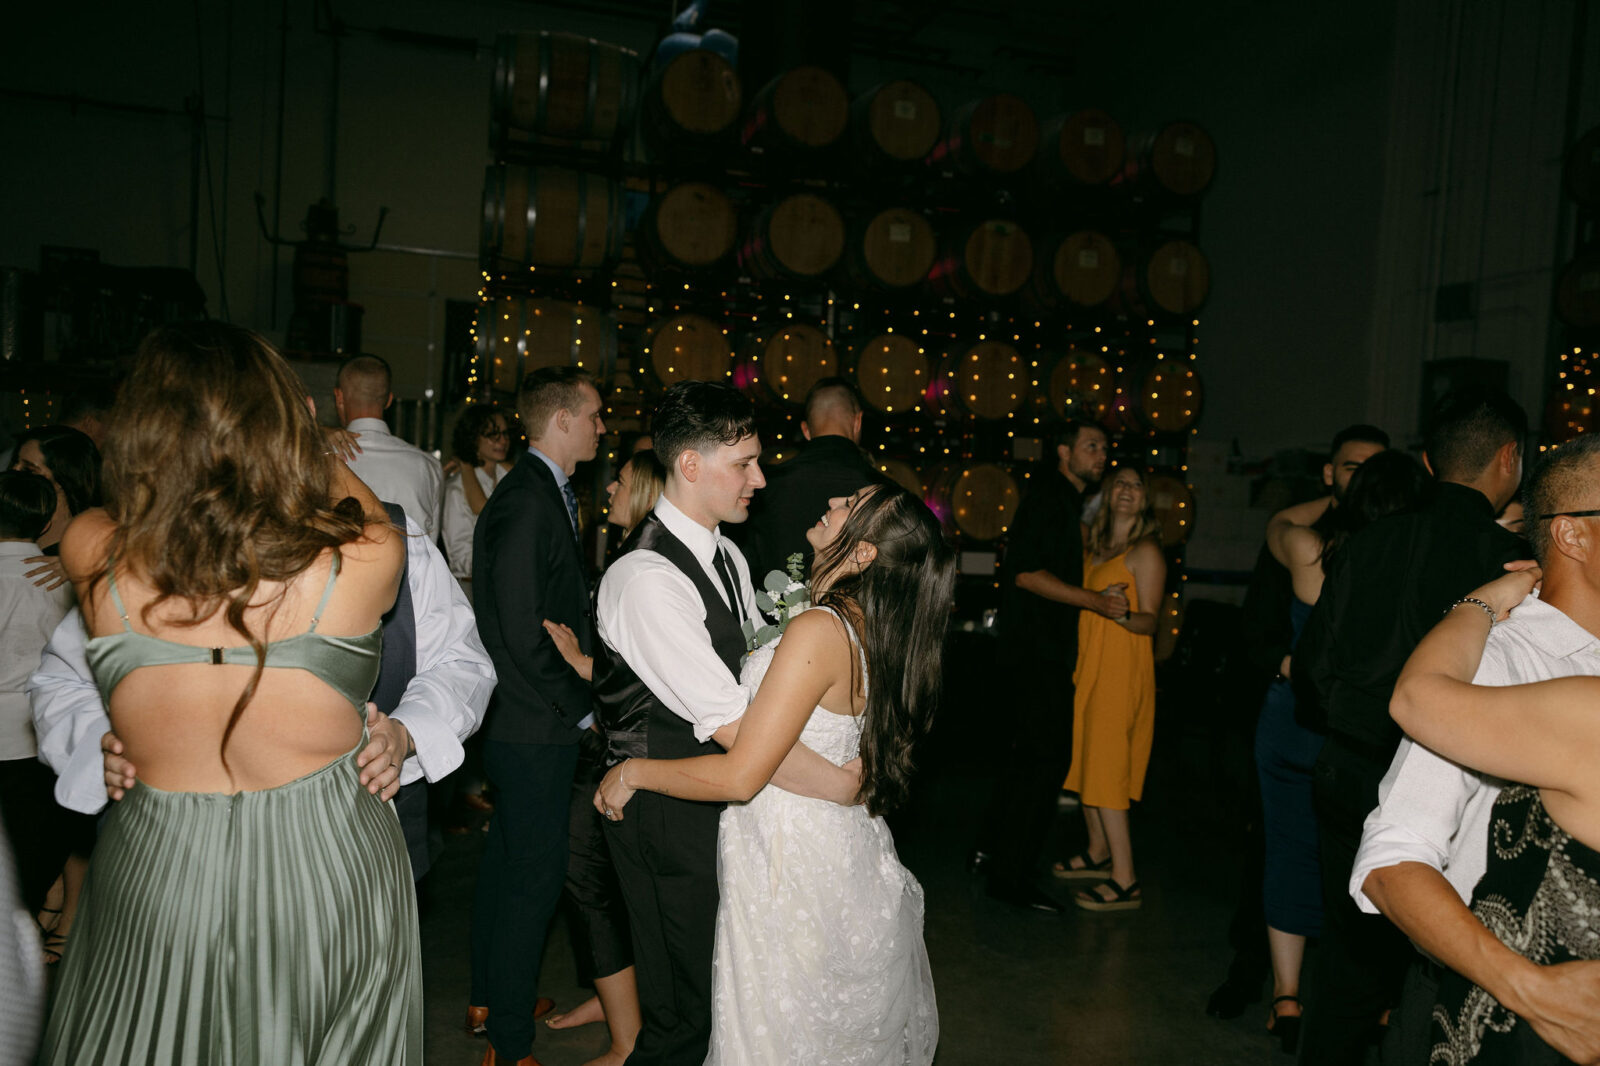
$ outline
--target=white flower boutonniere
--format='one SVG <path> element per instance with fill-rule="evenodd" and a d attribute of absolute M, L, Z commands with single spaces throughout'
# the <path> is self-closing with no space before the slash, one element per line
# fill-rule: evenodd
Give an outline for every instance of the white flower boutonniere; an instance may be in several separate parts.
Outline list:
<path fill-rule="evenodd" d="M 787 625 L 790 619 L 810 606 L 810 590 L 803 573 L 803 555 L 795 552 L 788 557 L 785 571 L 770 570 L 763 583 L 763 588 L 756 592 L 755 599 L 759 609 L 774 620 L 771 624 L 758 625 L 756 619 L 746 620 L 742 625 L 749 653 L 777 640 Z"/>

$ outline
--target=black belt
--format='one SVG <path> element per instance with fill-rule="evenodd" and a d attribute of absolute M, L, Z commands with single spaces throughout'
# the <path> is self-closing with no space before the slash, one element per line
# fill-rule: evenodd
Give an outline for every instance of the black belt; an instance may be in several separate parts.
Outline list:
<path fill-rule="evenodd" d="M 1447 975 L 1451 972 L 1448 968 L 1428 957 L 1419 953 L 1416 964 L 1421 974 L 1436 985 L 1442 982 Z"/>

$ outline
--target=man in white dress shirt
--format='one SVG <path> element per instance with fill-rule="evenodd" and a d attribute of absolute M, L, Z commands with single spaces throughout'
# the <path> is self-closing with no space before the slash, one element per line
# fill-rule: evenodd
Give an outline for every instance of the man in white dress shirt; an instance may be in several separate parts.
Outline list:
<path fill-rule="evenodd" d="M 444 475 L 439 460 L 391 434 L 382 416 L 393 401 L 391 373 L 386 361 L 367 353 L 348 360 L 339 370 L 334 396 L 340 423 L 359 436 L 359 454 L 348 461 L 349 468 L 382 500 L 396 503 L 422 528 L 428 540 L 434 540 L 439 533 Z"/>
<path fill-rule="evenodd" d="M 1425 1063 L 1431 1043 L 1431 1020 L 1442 964 L 1480 985 L 1566 1056 L 1585 1063 L 1600 1055 L 1600 962 L 1578 962 L 1548 967 L 1536 966 L 1501 943 L 1466 906 L 1486 868 L 1491 810 L 1505 782 L 1473 772 L 1404 739 L 1379 789 L 1380 805 L 1367 817 L 1349 891 L 1364 912 L 1386 914 L 1425 954 L 1408 972 L 1400 1008 L 1392 1014 L 1384 1060 Z M 1532 476 L 1526 490 L 1528 534 L 1543 570 L 1543 586 L 1491 629 L 1474 683 L 1482 685 L 1511 685 L 1577 675 L 1600 676 L 1600 436 L 1588 435 L 1560 447 Z"/>
<path fill-rule="evenodd" d="M 751 496 L 764 485 L 751 402 L 726 384 L 690 381 L 669 388 L 652 421 L 655 449 L 668 474 L 665 491 L 601 581 L 598 597 L 593 689 L 612 764 L 631 756 L 680 759 L 730 748 L 753 693 L 738 680 L 746 650 L 741 623 L 758 617 L 748 567 L 740 550 L 720 534 L 719 523 L 745 521 Z M 717 827 L 722 807 L 642 791 L 609 826 L 608 841 L 628 908 L 643 1024 L 628 1066 L 700 1066 L 706 1057 L 711 1031 L 712 962 L 717 901 Z M 773 776 L 774 785 L 804 795 L 850 804 L 859 790 L 859 774 L 836 766 L 798 744 Z"/>
<path fill-rule="evenodd" d="M 357 758 L 379 757 L 366 763 L 384 798 L 390 798 L 400 786 L 421 780 L 439 781 L 461 764 L 462 742 L 479 727 L 497 678 L 477 633 L 473 612 L 439 551 L 414 521 L 407 520 L 407 583 L 415 619 L 415 671 L 391 715 L 378 715 L 369 746 Z M 101 749 L 112 727 L 85 658 L 85 633 L 81 615 L 75 607 L 56 628 L 28 685 L 40 758 L 58 773 L 55 796 L 64 807 L 91 814 L 106 806 L 108 778 L 129 784 L 127 762 Z M 413 750 L 395 769 L 393 754 Z"/>

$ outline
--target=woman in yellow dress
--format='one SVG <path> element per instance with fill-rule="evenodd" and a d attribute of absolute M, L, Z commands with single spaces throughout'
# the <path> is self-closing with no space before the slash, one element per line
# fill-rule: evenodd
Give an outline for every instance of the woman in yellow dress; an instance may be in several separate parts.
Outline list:
<path fill-rule="evenodd" d="M 1094 911 L 1138 909 L 1142 901 L 1135 873 L 1128 817 L 1130 802 L 1141 797 L 1153 736 L 1155 693 L 1153 638 L 1166 575 L 1166 564 L 1159 545 L 1158 522 L 1150 506 L 1145 475 L 1138 468 L 1119 468 L 1103 491 L 1103 502 L 1085 532 L 1084 588 L 1125 585 L 1130 610 L 1122 619 L 1109 619 L 1088 610 L 1081 613 L 1077 659 L 1073 759 L 1064 787 L 1079 793 L 1088 831 L 1088 849 L 1058 869 L 1058 876 L 1104 878 L 1109 859 L 1109 879 L 1075 895 L 1077 906 Z"/>

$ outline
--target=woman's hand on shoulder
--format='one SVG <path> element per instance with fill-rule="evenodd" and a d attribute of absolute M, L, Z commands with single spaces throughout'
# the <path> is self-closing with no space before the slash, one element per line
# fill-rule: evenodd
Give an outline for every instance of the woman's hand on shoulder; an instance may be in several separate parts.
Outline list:
<path fill-rule="evenodd" d="M 1508 565 L 1508 572 L 1473 591 L 1468 597 L 1487 603 L 1494 610 L 1496 621 L 1503 621 L 1512 609 L 1519 605 L 1539 584 L 1542 579 L 1542 571 L 1536 564 L 1520 561 Z"/>

